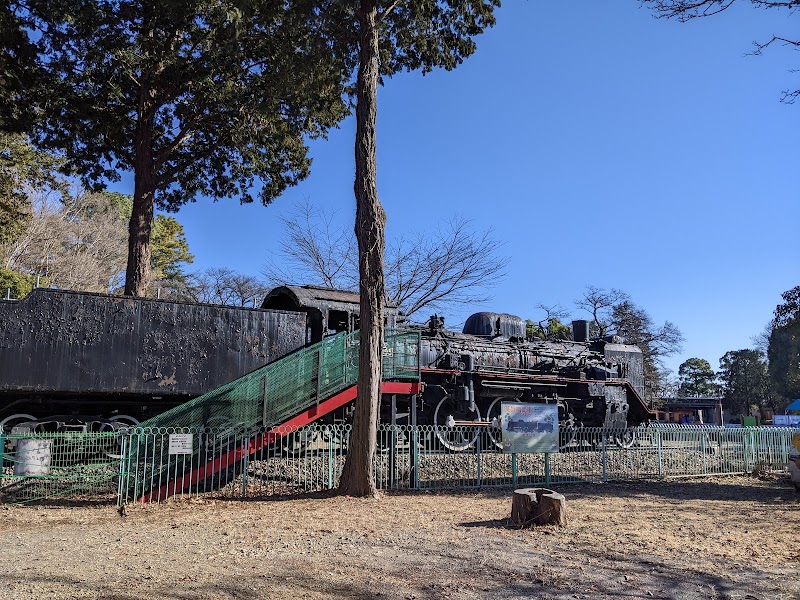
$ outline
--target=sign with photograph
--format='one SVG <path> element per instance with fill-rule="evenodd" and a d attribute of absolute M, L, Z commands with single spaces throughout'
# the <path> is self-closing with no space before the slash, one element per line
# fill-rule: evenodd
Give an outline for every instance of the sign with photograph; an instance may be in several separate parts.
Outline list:
<path fill-rule="evenodd" d="M 558 411 L 557 405 L 505 402 L 501 402 L 501 422 L 503 451 L 511 453 L 527 453 L 558 452 L 559 444 Z"/>

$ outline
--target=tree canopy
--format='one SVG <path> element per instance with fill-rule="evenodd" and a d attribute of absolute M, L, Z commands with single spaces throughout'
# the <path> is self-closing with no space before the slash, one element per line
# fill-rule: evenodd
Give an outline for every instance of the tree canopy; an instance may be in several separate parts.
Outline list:
<path fill-rule="evenodd" d="M 723 406 L 735 415 L 748 415 L 751 407 L 756 405 L 760 408 L 771 406 L 769 380 L 766 362 L 763 353 L 757 350 L 745 349 L 744 350 L 730 351 L 720 358 L 720 367 L 718 375 L 722 385 Z"/>
<path fill-rule="evenodd" d="M 53 191 L 64 195 L 67 185 L 57 172 L 59 161 L 53 155 L 34 149 L 26 135 L 9 133 L 0 131 L 0 244 L 12 242 L 23 234 L 31 219 L 31 204 L 29 196 L 35 189 L 38 193 L 48 193 Z"/>
<path fill-rule="evenodd" d="M 679 384 L 678 394 L 682 397 L 708 397 L 715 396 L 717 392 L 716 378 L 716 374 L 707 360 L 694 357 L 696 358 L 689 358 L 680 365 L 678 370 Z"/>
<path fill-rule="evenodd" d="M 200 196 L 268 202 L 308 175 L 310 162 L 305 143 L 308 137 L 321 136 L 348 112 L 342 96 L 343 65 L 319 30 L 319 14 L 313 2 L 198 0 L 145 0 L 141 2 L 65 0 L 30 0 L 26 14 L 36 31 L 44 67 L 54 87 L 42 107 L 43 120 L 37 137 L 44 146 L 64 153 L 65 167 L 93 190 L 119 178 L 122 171 L 134 172 L 134 196 L 129 235 L 126 294 L 144 295 L 150 280 L 150 243 L 154 205 L 172 211 Z"/>
<path fill-rule="evenodd" d="M 770 378 L 773 383 L 774 391 L 786 401 L 800 398 L 800 285 L 782 293 L 783 302 L 776 307 L 768 344 L 769 372 Z"/>
<path fill-rule="evenodd" d="M 19 13 L 17 3 L 9 1 L 0 4 L 0 80 L 0 133 L 26 133 L 30 131 L 34 115 L 31 102 L 35 95 L 36 84 L 41 74 L 37 64 L 37 48 L 30 38 L 26 29 L 29 25 Z"/>

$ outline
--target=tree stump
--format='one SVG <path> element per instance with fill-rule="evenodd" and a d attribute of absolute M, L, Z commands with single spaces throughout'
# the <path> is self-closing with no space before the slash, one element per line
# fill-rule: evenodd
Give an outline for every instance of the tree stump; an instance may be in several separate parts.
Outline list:
<path fill-rule="evenodd" d="M 565 500 L 563 495 L 546 488 L 525 488 L 514 490 L 512 501 L 511 524 L 521 527 L 532 524 L 551 524 L 563 527 L 567 526 Z"/>

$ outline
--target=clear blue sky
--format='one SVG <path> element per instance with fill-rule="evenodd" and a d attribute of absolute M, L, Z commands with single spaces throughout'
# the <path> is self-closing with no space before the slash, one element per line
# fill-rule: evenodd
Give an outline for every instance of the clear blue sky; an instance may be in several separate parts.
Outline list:
<path fill-rule="evenodd" d="M 798 138 L 800 107 L 779 104 L 781 90 L 800 86 L 797 53 L 777 47 L 761 57 L 747 56 L 753 40 L 797 33 L 797 21 L 778 11 L 756 11 L 748 4 L 719 16 L 686 24 L 655 19 L 634 0 L 605 2 L 595 0 L 505 1 L 495 28 L 478 39 L 478 52 L 452 73 L 404 74 L 389 81 L 379 94 L 379 191 L 388 215 L 388 236 L 431 228 L 456 213 L 494 230 L 511 259 L 506 281 L 495 289 L 492 302 L 448 315 L 448 322 L 459 323 L 471 312 L 488 309 L 533 317 L 538 303 L 571 307 L 586 285 L 623 289 L 659 323 L 670 319 L 686 336 L 684 351 L 666 362 L 675 370 L 686 357 L 706 357 L 715 369 L 724 352 L 752 346 L 751 337 L 762 330 L 784 291 L 800 283 Z M 266 208 L 259 205 L 239 206 L 237 201 L 199 201 L 178 212 L 198 267 L 226 266 L 257 275 L 282 236 L 277 219 L 303 197 L 337 210 L 343 227 L 353 227 L 353 123 L 350 119 L 326 141 L 312 143 L 312 176 Z"/>

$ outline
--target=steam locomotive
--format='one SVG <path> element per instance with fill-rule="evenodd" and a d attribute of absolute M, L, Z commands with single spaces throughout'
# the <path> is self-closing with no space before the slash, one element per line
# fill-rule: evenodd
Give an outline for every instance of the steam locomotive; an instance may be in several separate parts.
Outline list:
<path fill-rule="evenodd" d="M 71 427 L 102 431 L 119 423 L 130 424 L 164 411 L 334 333 L 358 329 L 358 294 L 309 286 L 281 286 L 270 291 L 259 309 L 144 299 L 38 288 L 23 300 L 0 302 L 0 427 L 7 431 L 21 421 L 39 420 L 39 431 L 62 431 Z M 385 398 L 380 410 L 383 422 L 436 425 L 443 445 L 459 451 L 474 442 L 475 429 L 461 426 L 497 422 L 502 402 L 532 402 L 558 405 L 560 428 L 603 426 L 624 430 L 654 417 L 643 401 L 642 351 L 615 338 L 590 339 L 587 321 L 573 322 L 573 341 L 526 341 L 524 320 L 511 315 L 483 312 L 469 317 L 461 333 L 446 330 L 442 319 L 434 316 L 425 326 L 418 326 L 422 391 L 417 395 Z M 386 308 L 386 327 L 397 327 L 400 315 L 394 306 Z"/>

